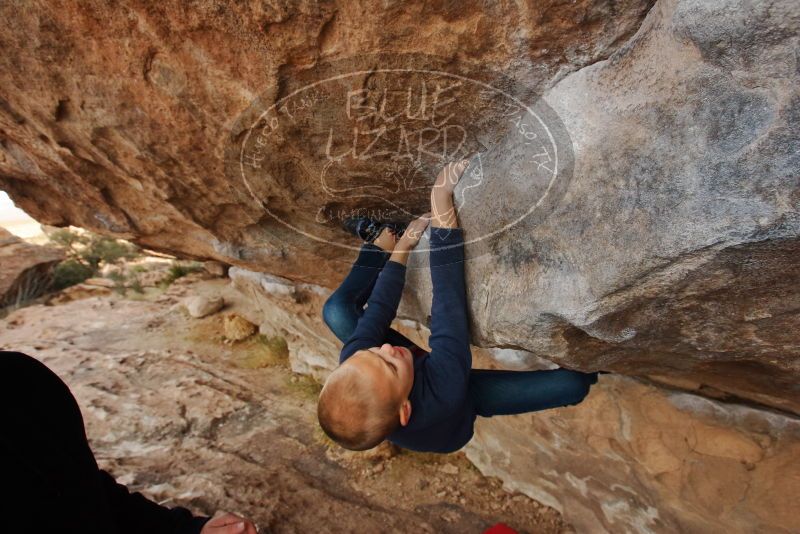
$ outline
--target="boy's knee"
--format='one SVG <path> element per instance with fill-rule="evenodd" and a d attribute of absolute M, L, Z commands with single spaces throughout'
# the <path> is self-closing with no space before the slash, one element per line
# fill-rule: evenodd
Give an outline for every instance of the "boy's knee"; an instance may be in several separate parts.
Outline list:
<path fill-rule="evenodd" d="M 322 310 L 323 320 L 330 330 L 342 341 L 346 339 L 351 335 L 355 325 L 353 323 L 350 310 L 347 308 L 351 305 L 341 299 L 334 293 L 325 303 Z"/>
<path fill-rule="evenodd" d="M 332 329 L 342 315 L 343 311 L 342 309 L 343 304 L 335 293 L 327 299 L 323 306 L 322 313 L 323 319 L 327 326 Z"/>

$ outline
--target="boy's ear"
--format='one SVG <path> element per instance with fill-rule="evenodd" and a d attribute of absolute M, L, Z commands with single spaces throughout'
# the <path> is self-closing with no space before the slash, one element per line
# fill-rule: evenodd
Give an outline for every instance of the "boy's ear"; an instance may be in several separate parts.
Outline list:
<path fill-rule="evenodd" d="M 409 400 L 407 398 L 400 406 L 399 414 L 400 422 L 401 426 L 406 426 L 409 422 L 412 410 L 412 406 Z"/>

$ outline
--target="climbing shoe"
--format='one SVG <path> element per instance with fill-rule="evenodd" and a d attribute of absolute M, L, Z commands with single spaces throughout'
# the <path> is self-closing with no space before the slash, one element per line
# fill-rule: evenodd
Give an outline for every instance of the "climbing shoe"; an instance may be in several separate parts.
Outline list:
<path fill-rule="evenodd" d="M 360 217 L 351 217 L 343 221 L 343 228 L 350 233 L 358 237 L 366 243 L 371 243 L 380 235 L 381 229 L 381 224 L 377 221 L 364 216 Z"/>
<path fill-rule="evenodd" d="M 398 238 L 402 235 L 408 224 L 400 222 L 389 222 L 383 223 L 367 217 L 362 216 L 360 217 L 351 217 L 343 221 L 343 228 L 350 233 L 358 237 L 367 243 L 373 243 L 375 239 L 379 236 L 383 228 L 389 228 L 392 233 Z"/>
<path fill-rule="evenodd" d="M 382 224 L 382 227 L 388 227 L 398 240 L 402 236 L 407 227 L 407 223 L 399 222 L 388 222 Z"/>

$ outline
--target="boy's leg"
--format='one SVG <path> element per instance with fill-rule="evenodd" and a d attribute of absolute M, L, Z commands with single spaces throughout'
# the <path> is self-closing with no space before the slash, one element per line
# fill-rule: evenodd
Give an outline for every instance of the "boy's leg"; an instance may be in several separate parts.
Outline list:
<path fill-rule="evenodd" d="M 392 254 L 373 244 L 364 244 L 350 271 L 341 284 L 328 299 L 323 306 L 323 318 L 326 324 L 341 342 L 345 343 L 353 333 L 381 270 Z M 393 345 L 412 346 L 412 342 L 391 328 L 385 341 Z"/>
<path fill-rule="evenodd" d="M 578 404 L 586 397 L 592 384 L 597 383 L 597 373 L 585 373 L 564 369 L 532 371 L 475 370 L 470 373 L 469 393 L 477 414 L 484 417 L 490 417 L 496 415 L 512 415 Z"/>
<path fill-rule="evenodd" d="M 372 244 L 364 244 L 350 271 L 340 285 L 327 300 L 323 307 L 323 320 L 340 341 L 345 342 L 353 332 L 367 300 L 381 270 L 391 254 Z"/>

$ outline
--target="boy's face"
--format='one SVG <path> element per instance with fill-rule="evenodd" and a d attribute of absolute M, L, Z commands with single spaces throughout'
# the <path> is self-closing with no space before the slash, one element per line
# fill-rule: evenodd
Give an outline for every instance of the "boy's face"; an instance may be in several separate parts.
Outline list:
<path fill-rule="evenodd" d="M 349 358 L 344 364 L 357 366 L 361 372 L 368 374 L 373 382 L 379 385 L 377 390 L 389 395 L 399 403 L 408 398 L 413 384 L 414 377 L 413 356 L 408 348 L 384 344 L 381 346 L 359 351 Z"/>

